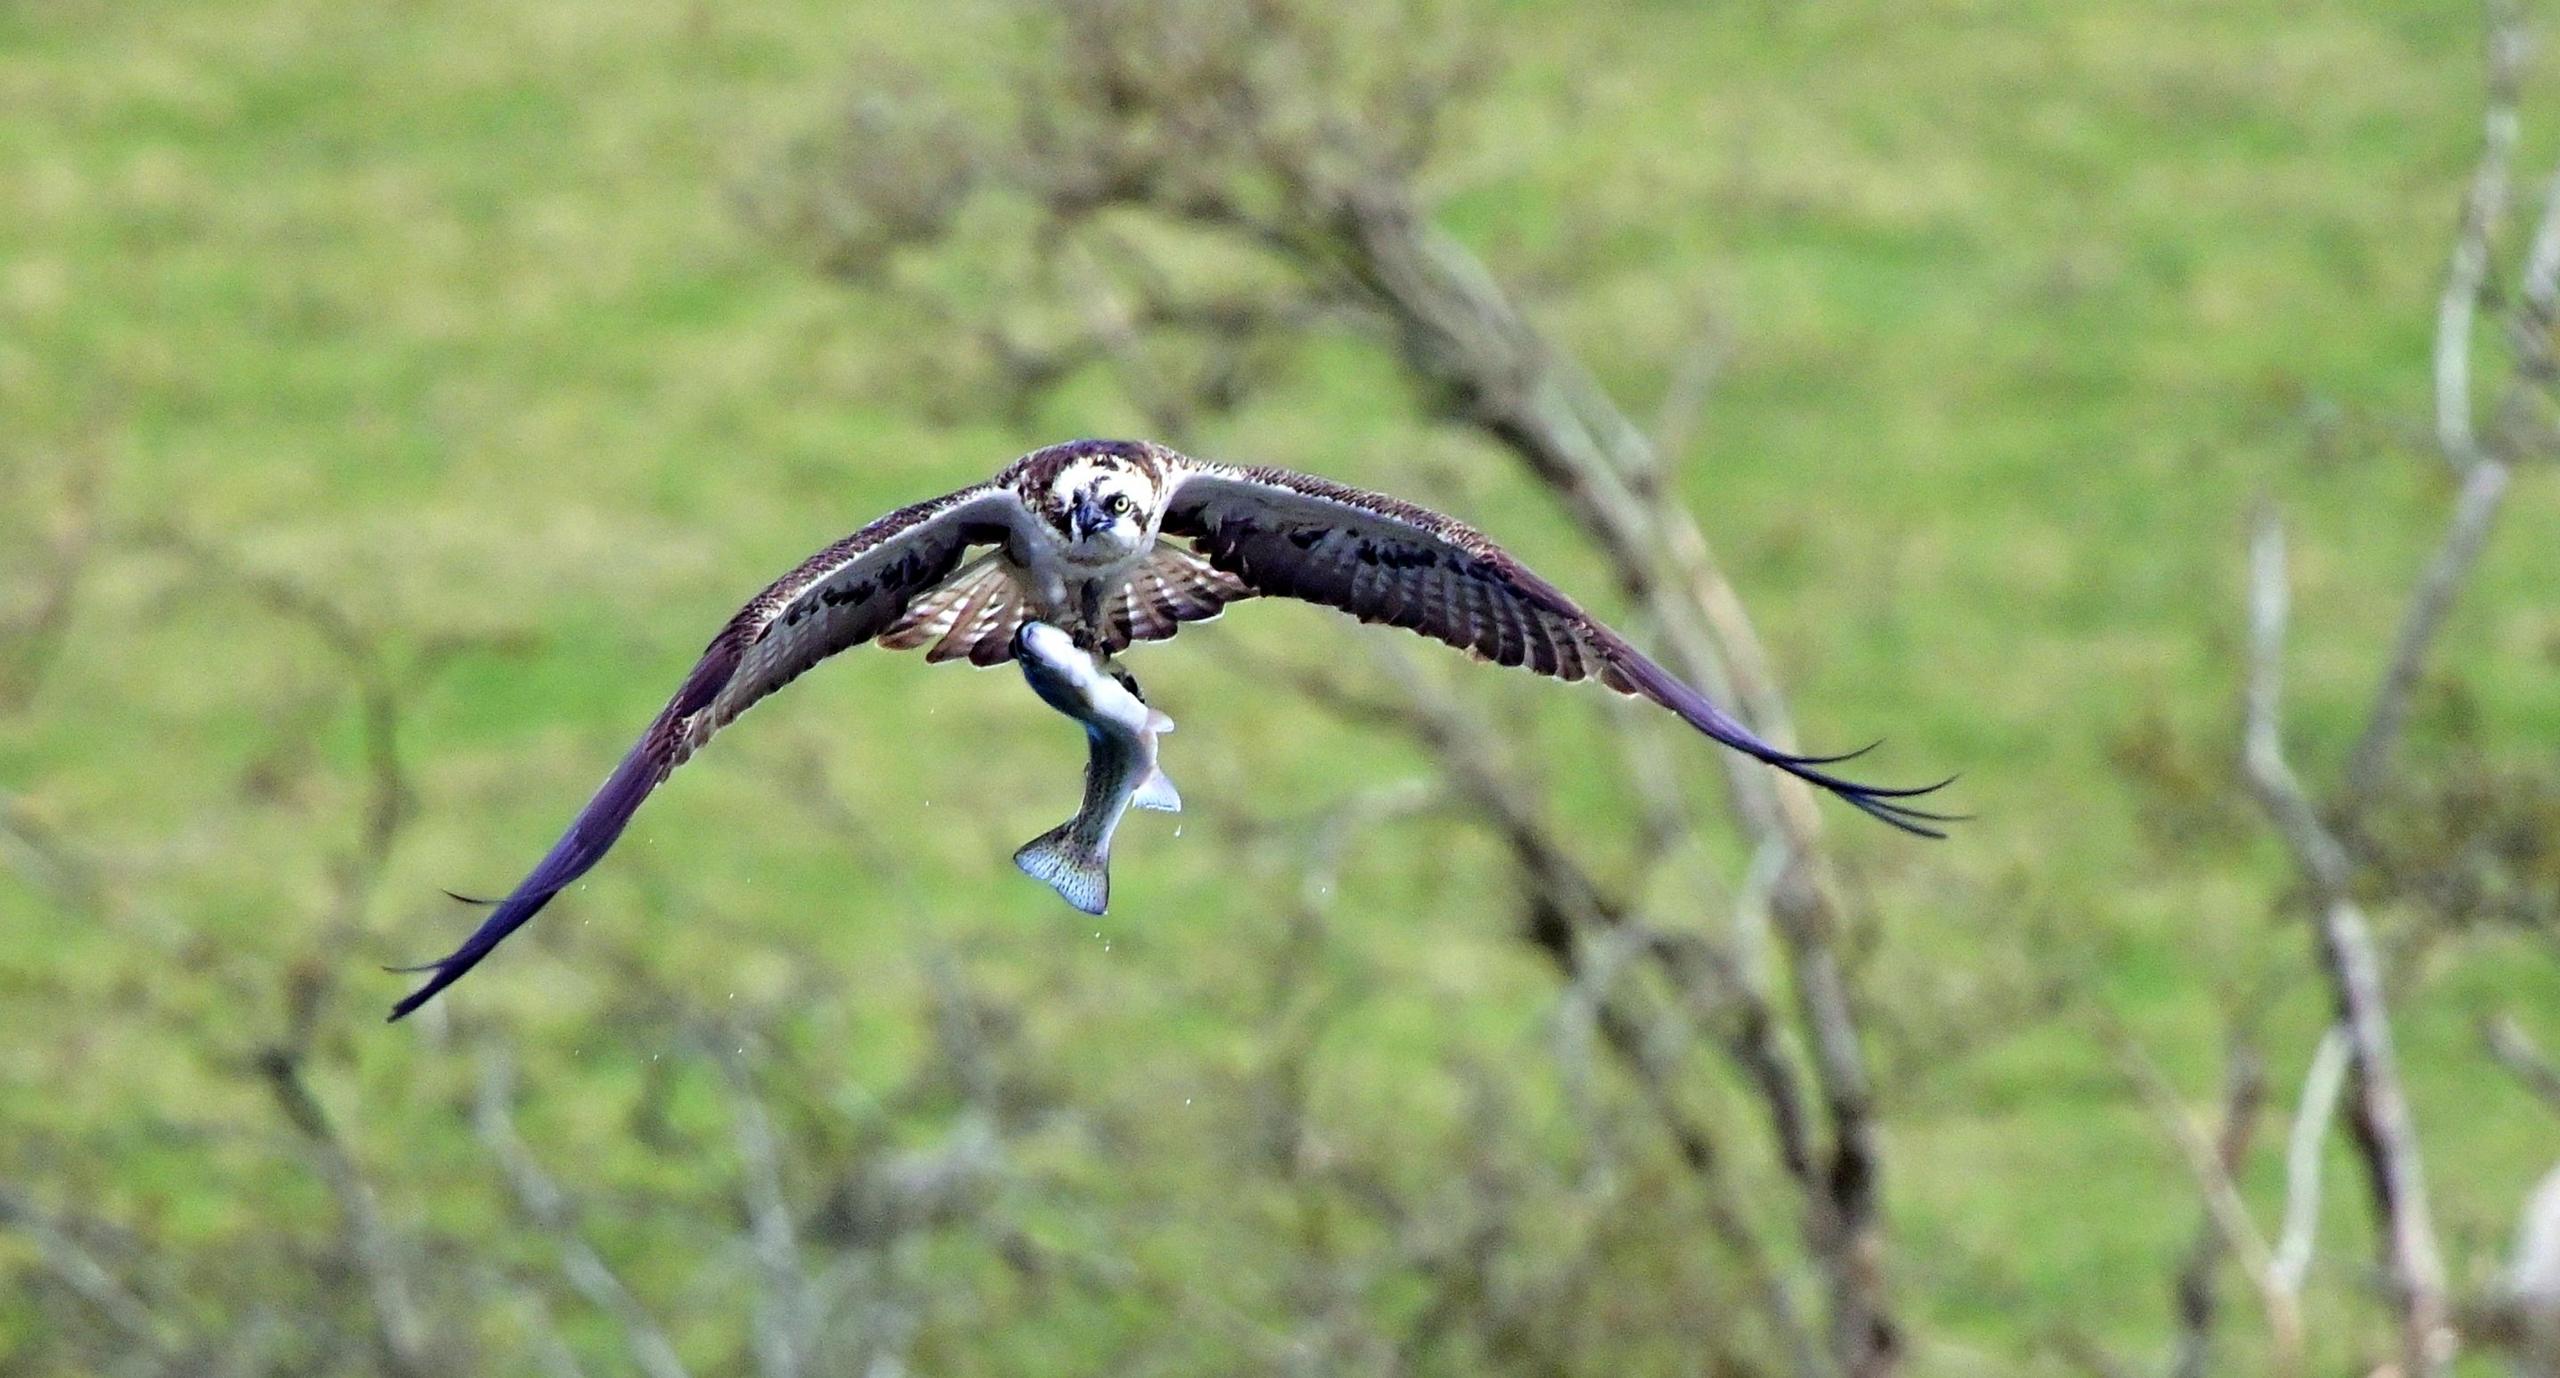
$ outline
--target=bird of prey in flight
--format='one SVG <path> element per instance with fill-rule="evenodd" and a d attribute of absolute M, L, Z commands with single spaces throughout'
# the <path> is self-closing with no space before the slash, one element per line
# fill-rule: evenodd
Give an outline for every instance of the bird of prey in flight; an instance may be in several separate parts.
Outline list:
<path fill-rule="evenodd" d="M 1287 470 L 1208 463 L 1146 441 L 1080 440 L 1033 451 L 986 482 L 889 513 L 816 554 L 754 597 L 714 637 L 679 689 L 550 851 L 452 954 L 418 968 L 432 977 L 393 1008 L 396 1021 L 459 978 L 606 854 L 650 792 L 723 726 L 824 658 L 870 641 L 988 667 L 1010 659 L 1016 628 L 1029 619 L 1065 628 L 1081 648 L 1107 657 L 1137 642 L 1164 639 L 1236 601 L 1259 596 L 1297 598 L 1421 633 L 1486 659 L 1570 682 L 1588 678 L 1663 706 L 1711 739 L 1806 781 L 1901 830 L 1932 837 L 1951 816 L 1921 811 L 1909 801 L 1945 784 L 1893 789 L 1858 783 L 1824 769 L 1842 759 L 1784 753 L 1676 678 L 1471 526 L 1391 497 Z"/>

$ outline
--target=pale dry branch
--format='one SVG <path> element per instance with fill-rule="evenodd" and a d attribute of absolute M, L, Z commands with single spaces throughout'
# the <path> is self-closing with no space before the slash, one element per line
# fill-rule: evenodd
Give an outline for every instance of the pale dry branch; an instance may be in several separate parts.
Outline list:
<path fill-rule="evenodd" d="M 2344 1091 L 2349 1064 L 2349 1045 L 2343 1029 L 2333 1025 L 2318 1042 L 2303 1082 L 2289 1130 L 2286 1157 L 2286 1198 L 2282 1222 L 2271 1260 L 2271 1270 L 2277 1285 L 2293 1298 L 2301 1297 L 2314 1253 L 2320 1214 L 2323 1148 Z"/>
<path fill-rule="evenodd" d="M 2353 884 L 2358 858 L 2351 846 L 2361 814 L 2383 790 L 2427 661 L 2476 565 L 2508 489 L 2529 389 L 2548 387 L 2553 376 L 2550 329 L 2560 292 L 2560 175 L 2547 186 L 2507 325 L 2515 362 L 2493 433 L 2483 438 L 2475 417 L 2476 316 L 2488 288 L 2497 236 L 2507 208 L 2526 34 L 2515 0 L 2490 0 L 2483 147 L 2465 201 L 2439 303 L 2433 352 L 2438 446 L 2461 481 L 2444 534 L 2413 589 L 2332 809 L 2316 806 L 2285 758 L 2279 689 L 2287 594 L 2282 530 L 2273 512 L 2262 515 L 2253 548 L 2250 594 L 2251 653 L 2244 729 L 2243 774 L 2303 880 L 2318 954 L 2340 1018 L 2313 1064 L 2288 1157 L 2291 1198 L 2275 1265 L 2279 1286 L 2298 1295 L 2309 1260 L 2317 1197 L 2318 1149 L 2338 1080 L 2345 1079 L 2350 1127 L 2378 1218 L 2383 1269 L 2400 1314 L 2400 1369 L 2413 1377 L 2444 1373 L 2457 1342 L 2439 1247 L 2434 1236 L 2417 1140 L 2390 1037 L 2380 956 Z"/>
<path fill-rule="evenodd" d="M 2504 1278 L 2502 1303 L 2510 1318 L 2514 1370 L 2518 1378 L 2552 1378 L 2560 1373 L 2560 1168 L 2547 1173 L 2529 1195 L 2518 1220 L 2516 1245 Z"/>
<path fill-rule="evenodd" d="M 2520 126 L 2519 89 L 2526 41 L 2516 0 L 2490 0 L 2490 23 L 2487 41 L 2487 96 L 2483 121 L 2483 150 L 2473 174 L 2438 306 L 2434 364 L 2437 442 L 2446 462 L 2459 470 L 2471 467 L 2483 457 L 2476 430 L 2471 363 L 2475 320 L 2491 268 L 2494 243 L 2509 201 L 2511 161 Z"/>
<path fill-rule="evenodd" d="M 2431 650 L 2472 572 L 2508 489 L 2527 395 L 2555 378 L 2551 337 L 2555 307 L 2560 305 L 2560 171 L 2548 181 L 2508 322 L 2515 369 L 2496 412 L 2499 427 L 2484 441 L 2477 431 L 2472 370 L 2476 312 L 2486 289 L 2496 237 L 2509 200 L 2509 171 L 2520 126 L 2518 100 L 2528 39 L 2517 0 L 2488 0 L 2487 97 L 2482 149 L 2459 225 L 2440 303 L 2434 349 L 2439 449 L 2462 479 L 2445 532 L 2412 592 L 2363 729 L 2348 759 L 2342 808 L 2352 820 L 2382 785 Z"/>
<path fill-rule="evenodd" d="M 2349 1116 L 2381 1228 L 2382 1262 L 2400 1315 L 2402 1373 L 2420 1378 L 2446 1372 L 2454 1339 L 2440 1250 L 2435 1239 L 2416 1134 L 2402 1086 L 2388 1020 L 2380 961 L 2367 919 L 2351 894 L 2350 857 L 2325 825 L 2285 758 L 2281 738 L 2281 661 L 2287 611 L 2286 562 L 2281 524 L 2271 512 L 2262 515 L 2253 544 L 2250 589 L 2251 666 L 2244 739 L 2244 766 L 2250 785 L 2305 881 L 2318 955 L 2347 1038 L 2353 1082 Z"/>
<path fill-rule="evenodd" d="M 2496 420 L 2500 456 L 2513 459 L 2537 452 L 2548 453 L 2554 442 L 2548 411 L 2555 387 L 2560 387 L 2560 362 L 2554 356 L 2554 327 L 2560 324 L 2560 167 L 2544 178 L 2539 214 L 2530 238 L 2506 327 L 2514 375 Z M 2537 401 L 2542 405 L 2543 418 L 2538 425 L 2534 417 Z"/>

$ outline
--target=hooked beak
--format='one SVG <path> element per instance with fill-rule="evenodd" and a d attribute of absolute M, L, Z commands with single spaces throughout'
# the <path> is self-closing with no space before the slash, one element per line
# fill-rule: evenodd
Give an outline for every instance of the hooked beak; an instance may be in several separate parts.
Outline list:
<path fill-rule="evenodd" d="M 1113 519 L 1101 504 L 1079 494 L 1070 510 L 1070 523 L 1073 536 L 1080 543 L 1094 532 L 1108 527 Z"/>

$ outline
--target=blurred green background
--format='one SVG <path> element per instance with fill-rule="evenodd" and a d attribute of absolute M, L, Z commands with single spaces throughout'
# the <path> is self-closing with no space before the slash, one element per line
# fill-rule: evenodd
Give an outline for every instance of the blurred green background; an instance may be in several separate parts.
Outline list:
<path fill-rule="evenodd" d="M 450 1372 L 628 1371 L 627 1320 L 569 1282 L 466 1111 L 497 1047 L 513 1062 L 516 1132 L 577 1207 L 576 1227 L 695 1373 L 763 1372 L 748 1085 L 777 1127 L 782 1187 L 851 1331 L 808 1370 L 895 1372 L 1781 1372 L 1637 1098 L 1592 1057 L 1552 972 L 1522 945 L 1506 856 L 1462 810 L 1354 821 L 1337 876 L 1309 882 L 1305 858 L 1354 799 L 1435 780 L 1424 753 L 1273 686 L 1272 662 L 1349 661 L 1395 634 L 1259 604 L 1132 659 L 1182 729 L 1167 751 L 1192 813 L 1123 830 L 1114 913 L 1084 921 L 1004 860 L 1074 801 L 1080 742 L 1017 681 L 868 650 L 828 665 L 735 727 L 660 793 L 610 860 L 419 1023 L 378 1023 L 406 981 L 374 968 L 443 952 L 472 919 L 437 893 L 511 886 L 746 594 L 842 532 L 1057 438 L 1145 429 L 1110 386 L 1069 384 L 1021 415 L 931 373 L 952 331 L 896 294 L 826 272 L 756 209 L 851 98 L 938 99 L 965 121 L 1043 59 L 1043 23 L 1009 6 L 12 1 L 0 13 L 0 583 L 27 675 L 0 722 L 0 1161 L 0 1373 L 178 1372 L 212 1335 L 235 1372 L 393 1372 L 336 1168 L 357 1172 Z M 1728 348 L 1676 474 L 1767 640 L 1809 745 L 1886 739 L 1880 774 L 1963 773 L 1954 839 L 1925 845 L 1824 805 L 1859 924 L 1846 938 L 1882 1105 L 1890 1273 L 1915 1373 L 2067 1372 L 2110 1352 L 2149 1372 L 2172 1331 L 2170 1280 L 2200 1218 L 2194 1181 L 2110 1042 L 2118 1022 L 2207 1116 L 2236 1008 L 2260 1006 L 2277 1117 L 2241 1184 L 2269 1220 L 2282 1192 L 2281 1121 L 2328 1010 L 2283 857 L 2234 781 L 2247 517 L 2271 497 L 2293 524 L 2290 732 L 2305 771 L 2325 781 L 2350 739 L 2451 485 L 2429 433 L 2434 302 L 2482 120 L 2481 16 L 2469 3 L 1519 3 L 1452 12 L 1489 71 L 1430 183 L 1437 213 L 1639 417 L 1707 319 Z M 2376 895 L 2440 1229 L 2458 1288 L 2493 1274 L 2555 1126 L 2481 1049 L 2487 1015 L 2560 1042 L 2550 847 L 2503 918 L 2450 917 L 2407 893 Z M 1301 467 L 1446 505 L 1619 615 L 1556 504 L 1480 441 L 1429 420 L 1374 344 L 1316 336 L 1186 442 L 1216 459 Z M 2529 465 L 2419 697 L 2406 772 L 2426 799 L 2468 778 L 2560 798 L 2560 487 Z M 1635 812 L 1598 694 L 1480 670 L 1426 646 L 1415 653 L 1503 731 L 1568 835 L 1621 860 Z M 2384 1349 L 2361 1186 L 2339 1142 L 2310 1300 L 2321 1373 Z M 1498 1212 L 1506 1232 L 1478 1289 L 1550 1333 L 1404 1343 L 1434 1304 L 1425 1240 Z M 1717 924 L 1741 870 L 1704 745 L 1681 745 L 1708 831 L 1652 880 Z M 947 1210 L 892 1228 L 846 1183 L 948 1159 L 983 1166 Z M 1707 1084 L 1772 1237 L 1792 1225 L 1741 1094 Z M 407 786 L 377 877 L 363 860 L 384 713 Z M 331 1135 L 299 1132 L 257 1067 L 293 1041 Z M 2552 82 L 2533 76 L 2519 183 L 2560 147 Z M 64 1244 L 112 1273 L 144 1322 L 66 1280 Z M 2231 1366 L 2251 1370 L 2264 1330 L 2234 1282 Z"/>

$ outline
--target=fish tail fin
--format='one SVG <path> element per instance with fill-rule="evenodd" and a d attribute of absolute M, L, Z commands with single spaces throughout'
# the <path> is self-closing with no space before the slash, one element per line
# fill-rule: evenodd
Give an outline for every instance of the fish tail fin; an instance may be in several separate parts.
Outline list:
<path fill-rule="evenodd" d="M 1077 836 L 1071 820 L 1024 844 L 1014 855 L 1014 862 L 1023 872 L 1051 887 L 1068 903 L 1088 914 L 1104 914 L 1110 897 L 1106 850 Z"/>
<path fill-rule="evenodd" d="M 1174 784 L 1158 764 L 1150 767 L 1146 774 L 1136 785 L 1131 801 L 1136 807 L 1153 811 L 1179 813 L 1182 809 L 1182 800 Z"/>

